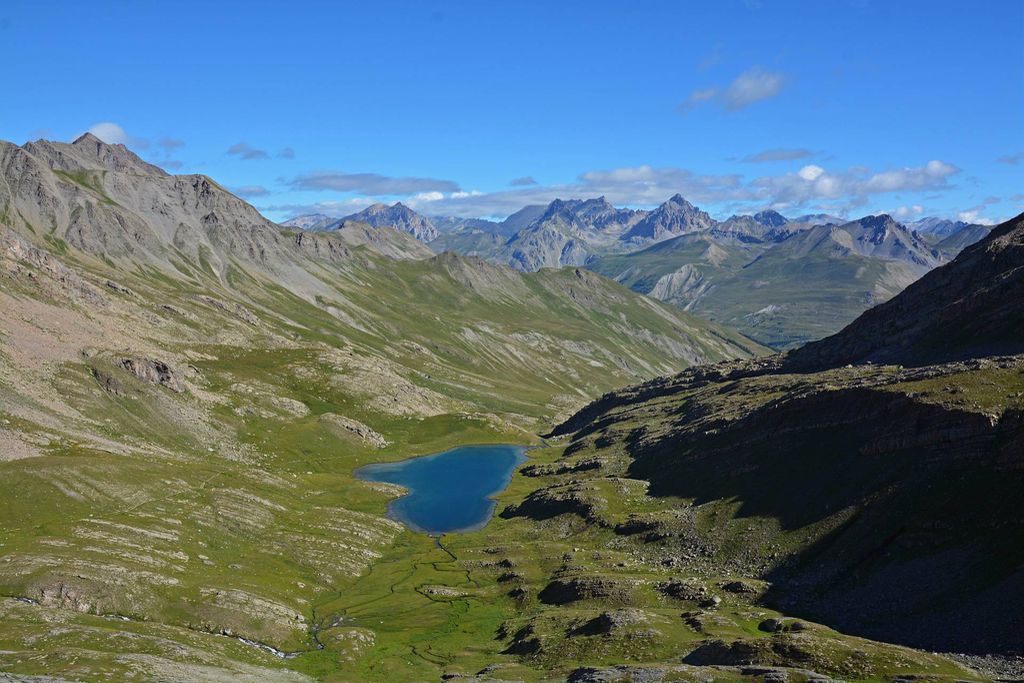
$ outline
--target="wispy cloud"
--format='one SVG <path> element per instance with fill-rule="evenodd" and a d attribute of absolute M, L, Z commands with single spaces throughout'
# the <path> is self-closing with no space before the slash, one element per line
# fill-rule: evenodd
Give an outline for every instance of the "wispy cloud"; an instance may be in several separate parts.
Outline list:
<path fill-rule="evenodd" d="M 1011 165 L 1016 165 L 1024 161 L 1024 152 L 1014 154 L 1001 156 L 996 159 L 997 162 L 1006 164 Z"/>
<path fill-rule="evenodd" d="M 773 98 L 781 92 L 787 83 L 787 79 L 782 73 L 770 71 L 757 65 L 740 74 L 726 87 L 713 86 L 692 91 L 685 102 L 680 106 L 681 110 L 686 111 L 710 102 L 715 102 L 728 111 L 735 111 L 761 101 Z"/>
<path fill-rule="evenodd" d="M 687 111 L 712 100 L 718 95 L 718 88 L 710 88 L 694 90 L 688 97 L 686 101 L 680 106 L 680 111 Z"/>
<path fill-rule="evenodd" d="M 408 195 L 426 192 L 457 192 L 461 189 L 458 184 L 449 180 L 415 177 L 393 177 L 372 173 L 351 173 L 331 171 L 318 171 L 312 173 L 301 175 L 292 180 L 289 184 L 294 190 L 327 190 L 341 192 L 349 192 L 366 196 L 391 195 Z"/>
<path fill-rule="evenodd" d="M 343 217 L 361 211 L 376 202 L 372 199 L 360 197 L 342 200 L 307 203 L 291 203 L 259 206 L 259 211 L 285 214 L 288 218 L 310 214 L 322 214 L 334 217 Z"/>
<path fill-rule="evenodd" d="M 295 150 L 289 147 L 285 147 L 278 151 L 277 158 L 284 159 L 295 159 Z"/>
<path fill-rule="evenodd" d="M 244 198 L 251 198 L 267 196 L 272 193 L 266 188 L 259 185 L 247 185 L 243 186 L 231 188 L 233 193 Z"/>
<path fill-rule="evenodd" d="M 268 153 L 264 150 L 255 148 L 244 142 L 239 142 L 229 147 L 227 151 L 228 155 L 236 156 L 244 160 L 256 160 L 269 158 Z"/>
<path fill-rule="evenodd" d="M 169 151 L 181 148 L 185 145 L 184 141 L 166 136 L 161 138 L 157 141 L 157 145 L 161 148 Z"/>
<path fill-rule="evenodd" d="M 510 181 L 509 185 L 515 187 L 520 187 L 533 186 L 538 184 L 536 180 L 531 176 L 526 176 L 522 177 L 516 178 Z"/>
<path fill-rule="evenodd" d="M 816 154 L 810 150 L 800 148 L 796 149 L 775 148 L 748 155 L 741 160 L 746 163 L 757 163 L 796 160 L 810 157 Z"/>
<path fill-rule="evenodd" d="M 757 102 L 775 97 L 781 92 L 786 82 L 785 77 L 780 73 L 768 71 L 760 67 L 754 67 L 736 78 L 725 91 L 722 98 L 724 107 L 728 110 L 738 110 Z"/>

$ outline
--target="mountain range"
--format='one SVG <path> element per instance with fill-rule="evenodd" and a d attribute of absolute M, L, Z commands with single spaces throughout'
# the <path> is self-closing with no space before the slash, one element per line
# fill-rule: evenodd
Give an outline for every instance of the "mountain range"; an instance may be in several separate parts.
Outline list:
<path fill-rule="evenodd" d="M 569 265 L 586 267 L 650 296 L 736 328 L 761 343 L 781 350 L 832 334 L 872 305 L 885 301 L 932 268 L 946 262 L 987 234 L 989 227 L 927 217 L 907 226 L 884 214 L 848 221 L 822 213 L 790 219 L 772 209 L 717 221 L 678 194 L 651 211 L 616 208 L 603 197 L 584 200 L 555 200 L 545 207 L 529 206 L 502 222 L 444 217 L 424 218 L 402 204 L 378 205 L 349 218 L 377 225 L 391 225 L 427 242 L 432 249 L 478 257 L 526 272 Z M 316 222 L 316 217 L 300 217 L 289 224 Z M 320 222 L 315 229 L 330 229 L 332 224 Z"/>

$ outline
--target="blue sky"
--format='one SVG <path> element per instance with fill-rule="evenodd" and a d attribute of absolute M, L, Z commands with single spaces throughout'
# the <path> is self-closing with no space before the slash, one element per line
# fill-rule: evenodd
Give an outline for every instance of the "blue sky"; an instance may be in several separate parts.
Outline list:
<path fill-rule="evenodd" d="M 275 220 L 316 209 L 342 216 L 375 201 L 403 201 L 428 214 L 504 216 L 525 204 L 603 194 L 619 205 L 651 206 L 678 192 L 718 217 L 774 206 L 787 214 L 829 211 L 852 216 L 887 211 L 907 220 L 931 214 L 992 221 L 1024 211 L 1024 2 L 851 1 L 807 2 L 388 2 L 185 2 L 51 3 L 8 0 L 0 5 L 0 56 L 5 64 L 6 102 L 0 109 L 0 138 L 20 143 L 40 137 L 68 140 L 89 129 L 177 173 L 204 173 L 242 194 Z"/>

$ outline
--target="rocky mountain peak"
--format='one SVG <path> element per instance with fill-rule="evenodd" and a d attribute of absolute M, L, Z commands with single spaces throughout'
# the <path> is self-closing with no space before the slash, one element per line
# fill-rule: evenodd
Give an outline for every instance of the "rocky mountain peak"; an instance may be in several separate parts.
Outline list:
<path fill-rule="evenodd" d="M 90 171 L 110 171 L 140 175 L 169 176 L 164 170 L 145 161 L 122 144 L 110 144 L 87 132 L 78 137 L 71 143 L 39 140 L 25 144 L 23 148 L 44 162 L 50 169 L 67 172 Z"/>
<path fill-rule="evenodd" d="M 789 222 L 789 220 L 774 210 L 765 210 L 754 214 L 753 219 L 760 224 L 769 227 L 780 227 Z"/>
<path fill-rule="evenodd" d="M 865 227 L 873 231 L 890 230 L 903 227 L 888 214 L 880 214 L 866 216 L 858 221 Z"/>
<path fill-rule="evenodd" d="M 381 203 L 374 204 L 362 211 L 340 219 L 337 223 L 347 220 L 361 221 L 375 227 L 392 227 L 401 232 L 407 233 L 424 242 L 429 242 L 437 238 L 439 233 L 432 221 L 400 202 L 397 202 L 391 206 Z M 330 230 L 334 224 L 326 226 Z"/>
<path fill-rule="evenodd" d="M 668 236 L 710 229 L 716 223 L 707 213 L 697 208 L 677 193 L 644 217 L 628 232 L 623 236 L 623 240 L 643 241 L 648 240 L 659 240 Z"/>
<path fill-rule="evenodd" d="M 77 138 L 70 144 L 75 145 L 82 145 L 93 144 L 100 145 L 107 144 L 90 132 L 85 132 Z"/>

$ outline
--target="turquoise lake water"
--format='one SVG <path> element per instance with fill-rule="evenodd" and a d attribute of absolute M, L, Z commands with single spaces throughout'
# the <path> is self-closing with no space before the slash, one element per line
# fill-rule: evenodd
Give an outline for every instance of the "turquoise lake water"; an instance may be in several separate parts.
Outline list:
<path fill-rule="evenodd" d="M 389 503 L 389 516 L 423 533 L 436 534 L 475 530 L 484 527 L 494 513 L 495 502 L 489 497 L 507 488 L 516 467 L 525 461 L 526 446 L 506 445 L 475 445 L 455 448 L 447 451 L 397 462 L 366 465 L 356 470 L 355 474 L 359 479 L 397 484 L 409 489 L 408 494 Z"/>

